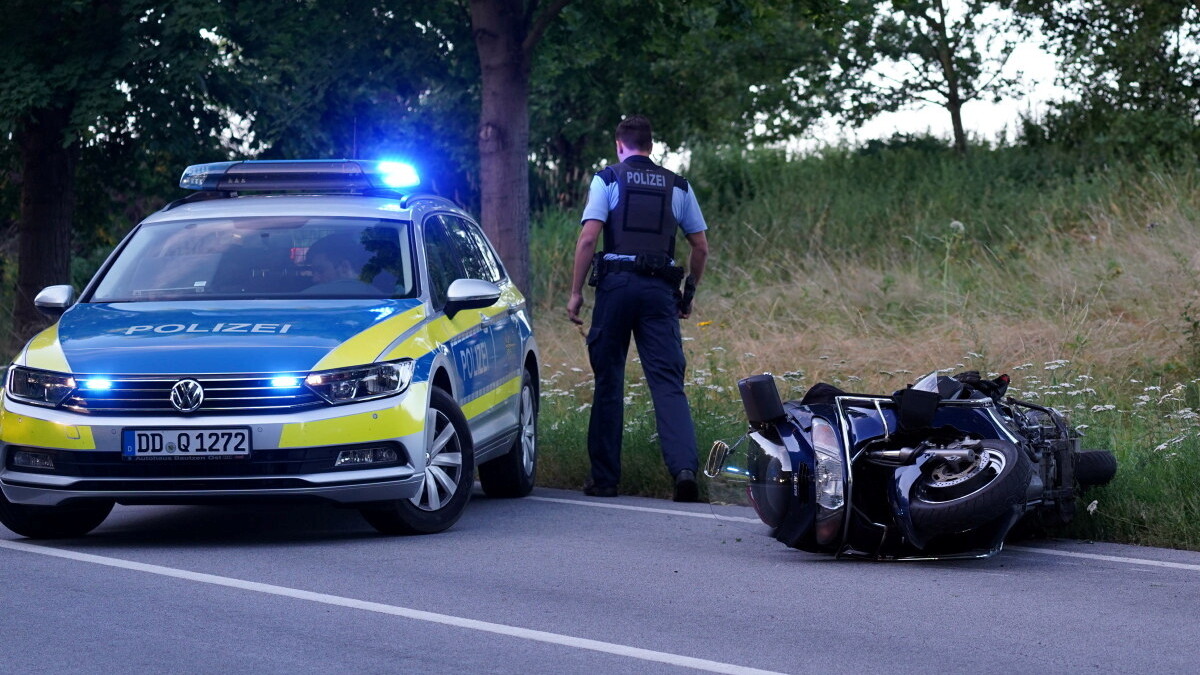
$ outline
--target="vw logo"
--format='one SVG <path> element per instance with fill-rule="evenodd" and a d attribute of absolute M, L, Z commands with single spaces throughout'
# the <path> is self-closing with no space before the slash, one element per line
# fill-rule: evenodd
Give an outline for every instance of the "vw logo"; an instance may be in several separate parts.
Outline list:
<path fill-rule="evenodd" d="M 204 397 L 203 389 L 199 382 L 191 379 L 186 379 L 178 382 L 172 387 L 170 397 L 171 402 L 176 409 L 185 413 L 194 411 L 202 404 Z"/>

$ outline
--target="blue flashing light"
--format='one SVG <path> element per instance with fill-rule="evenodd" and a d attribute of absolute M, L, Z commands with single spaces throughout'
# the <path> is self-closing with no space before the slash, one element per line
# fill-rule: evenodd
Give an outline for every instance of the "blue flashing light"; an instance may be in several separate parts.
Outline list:
<path fill-rule="evenodd" d="M 420 177 L 412 165 L 401 161 L 331 160 L 255 160 L 210 163 L 188 166 L 180 180 L 180 187 L 191 190 L 212 191 L 272 191 L 355 192 L 381 189 L 396 190 L 417 187 L 420 183 Z"/>
<path fill-rule="evenodd" d="M 296 388 L 300 386 L 300 378 L 292 376 L 285 376 L 283 377 L 276 377 L 271 380 L 271 386 L 274 388 L 288 389 L 289 388 Z"/>
<path fill-rule="evenodd" d="M 111 380 L 102 378 L 90 378 L 80 382 L 82 388 L 90 390 L 107 390 L 111 389 L 113 384 Z"/>
<path fill-rule="evenodd" d="M 391 188 L 400 188 L 413 187 L 420 184 L 420 178 L 415 168 L 410 164 L 394 161 L 380 161 L 377 165 L 378 172 L 384 185 Z"/>

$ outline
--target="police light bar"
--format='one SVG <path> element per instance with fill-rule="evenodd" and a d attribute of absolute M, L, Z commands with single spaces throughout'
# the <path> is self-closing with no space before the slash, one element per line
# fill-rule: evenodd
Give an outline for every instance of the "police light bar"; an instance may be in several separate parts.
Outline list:
<path fill-rule="evenodd" d="M 420 179 L 415 169 L 410 164 L 392 161 L 340 160 L 254 160 L 222 162 L 187 166 L 180 180 L 180 188 L 205 191 L 273 191 L 296 190 L 329 191 L 352 191 L 378 189 L 395 190 L 419 186 Z"/>

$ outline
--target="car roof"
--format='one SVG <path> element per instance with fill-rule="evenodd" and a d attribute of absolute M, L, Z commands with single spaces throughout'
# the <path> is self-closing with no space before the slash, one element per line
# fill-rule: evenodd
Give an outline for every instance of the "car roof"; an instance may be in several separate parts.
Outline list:
<path fill-rule="evenodd" d="M 396 220 L 414 220 L 431 210 L 450 211 L 464 217 L 470 217 L 450 201 L 440 197 L 421 195 L 402 198 L 343 194 L 254 194 L 176 202 L 142 220 L 146 224 L 206 218 L 273 216 L 304 216 L 353 217 Z"/>

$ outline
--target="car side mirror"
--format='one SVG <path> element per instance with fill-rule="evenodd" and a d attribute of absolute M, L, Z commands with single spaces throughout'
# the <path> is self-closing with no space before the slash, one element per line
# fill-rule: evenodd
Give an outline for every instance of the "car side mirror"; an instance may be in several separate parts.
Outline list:
<path fill-rule="evenodd" d="M 61 316 L 75 301 L 75 291 L 71 285 L 53 285 L 43 289 L 34 297 L 34 305 L 40 312 L 49 317 L 54 318 Z"/>
<path fill-rule="evenodd" d="M 444 308 L 445 314 L 451 318 L 461 310 L 484 308 L 496 303 L 500 299 L 501 291 L 497 284 L 477 279 L 457 279 L 450 284 L 447 293 L 447 301 Z"/>

